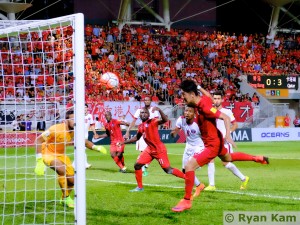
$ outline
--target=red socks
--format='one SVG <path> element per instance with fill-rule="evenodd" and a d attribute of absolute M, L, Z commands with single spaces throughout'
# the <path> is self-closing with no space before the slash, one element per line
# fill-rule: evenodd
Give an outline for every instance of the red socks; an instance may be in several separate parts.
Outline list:
<path fill-rule="evenodd" d="M 185 174 L 181 171 L 176 168 L 173 168 L 172 174 L 177 177 L 183 178 L 184 179 L 185 178 Z"/>
<path fill-rule="evenodd" d="M 120 169 L 123 169 L 124 166 L 123 166 L 122 162 L 119 158 L 118 156 L 115 156 L 113 159 Z"/>
<path fill-rule="evenodd" d="M 124 157 L 123 155 L 121 161 L 121 162 L 123 166 L 125 166 Z"/>
<path fill-rule="evenodd" d="M 142 173 L 143 173 L 141 169 L 139 170 L 135 170 L 135 175 L 137 183 L 137 185 L 139 188 L 143 188 L 142 179 Z"/>
<path fill-rule="evenodd" d="M 232 160 L 233 161 L 254 161 L 254 157 L 255 156 L 251 155 L 245 153 L 239 152 L 233 152 L 235 153 L 230 153 Z"/>
<path fill-rule="evenodd" d="M 185 174 L 185 194 L 184 199 L 190 200 L 191 198 L 194 185 L 195 173 L 194 171 L 187 171 Z"/>

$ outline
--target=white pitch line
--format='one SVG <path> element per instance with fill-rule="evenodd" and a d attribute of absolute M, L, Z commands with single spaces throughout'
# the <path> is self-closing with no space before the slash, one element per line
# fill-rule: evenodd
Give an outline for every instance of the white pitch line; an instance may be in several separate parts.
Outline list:
<path fill-rule="evenodd" d="M 232 194 L 243 195 L 255 197 L 260 197 L 276 199 L 284 199 L 300 201 L 300 197 L 281 196 L 272 195 L 262 194 L 251 193 L 247 192 L 248 193 L 242 192 L 233 191 L 221 190 L 216 190 L 215 192 L 227 193 Z M 110 180 L 92 179 L 85 179 L 88 181 L 94 181 L 110 183 L 128 184 L 132 184 L 134 185 L 137 183 L 133 182 L 117 181 Z M 144 186 L 157 187 L 163 187 L 177 189 L 183 189 L 184 187 L 166 185 L 152 184 L 143 184 Z"/>
<path fill-rule="evenodd" d="M 279 199 L 286 199 L 300 201 L 300 197 L 296 197 L 284 196 L 277 196 L 262 194 L 249 193 L 245 193 L 233 191 L 219 190 L 215 190 L 218 192 L 228 193 L 232 194 L 247 195 L 247 196 L 260 197 L 270 198 Z"/>
<path fill-rule="evenodd" d="M 269 157 L 269 159 L 273 159 L 288 160 L 300 160 L 300 158 L 289 158 L 279 157 L 281 158 L 277 157 Z M 173 153 L 169 153 L 168 151 L 168 155 L 182 156 L 182 154 Z"/>

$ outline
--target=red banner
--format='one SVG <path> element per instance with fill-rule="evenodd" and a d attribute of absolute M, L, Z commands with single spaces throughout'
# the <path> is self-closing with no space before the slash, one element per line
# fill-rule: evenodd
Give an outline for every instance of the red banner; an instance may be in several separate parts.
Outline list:
<path fill-rule="evenodd" d="M 106 111 L 111 111 L 112 113 L 112 118 L 117 119 L 121 116 L 125 116 L 125 120 L 130 121 L 132 121 L 133 117 L 134 114 L 137 109 L 141 108 L 141 103 L 136 101 L 134 102 L 113 102 L 105 101 L 107 102 L 93 103 L 89 103 L 89 113 L 90 113 L 94 116 L 94 120 L 96 116 L 99 118 L 99 122 L 103 123 L 103 125 L 106 121 L 106 120 L 104 115 Z"/>
<path fill-rule="evenodd" d="M 8 147 L 30 146 L 34 145 L 36 137 L 37 137 L 37 133 L 33 132 L 13 132 L 11 133 L 0 133 L 0 146 L 1 148 Z"/>
<path fill-rule="evenodd" d="M 223 105 L 224 108 L 228 108 L 231 109 L 235 117 L 237 122 L 245 122 L 247 118 L 249 118 L 253 116 L 253 110 L 252 103 L 250 102 L 238 102 L 232 103 L 228 102 L 224 102 Z"/>

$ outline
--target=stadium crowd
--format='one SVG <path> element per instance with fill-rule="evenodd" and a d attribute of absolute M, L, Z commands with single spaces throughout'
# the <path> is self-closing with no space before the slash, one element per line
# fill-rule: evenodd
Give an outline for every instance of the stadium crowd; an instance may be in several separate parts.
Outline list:
<path fill-rule="evenodd" d="M 256 93 L 252 96 L 246 93 L 240 93 L 240 75 L 245 74 L 256 75 L 261 74 L 284 75 L 299 74 L 300 70 L 299 58 L 300 54 L 300 36 L 295 37 L 290 35 L 278 35 L 272 40 L 262 34 L 239 35 L 217 32 L 209 33 L 190 30 L 172 30 L 168 32 L 166 29 L 143 26 L 124 26 L 121 32 L 116 26 L 108 27 L 87 24 L 85 29 L 86 45 L 86 63 L 85 74 L 87 87 L 93 87 L 99 85 L 98 81 L 102 73 L 109 71 L 116 73 L 120 78 L 121 83 L 120 87 L 113 91 L 107 90 L 103 86 L 96 89 L 87 88 L 86 102 L 104 100 L 102 101 L 128 101 L 141 100 L 147 95 L 152 96 L 152 102 L 168 102 L 176 105 L 181 101 L 178 87 L 182 80 L 188 78 L 196 79 L 204 88 L 212 92 L 216 90 L 224 90 L 227 101 L 253 101 L 256 105 L 260 103 Z"/>
<path fill-rule="evenodd" d="M 153 102 L 177 104 L 182 101 L 179 94 L 179 85 L 183 79 L 194 79 L 208 91 L 223 90 L 225 94 L 225 101 L 250 101 L 257 105 L 259 104 L 259 98 L 256 93 L 252 96 L 246 93 L 241 93 L 239 83 L 242 74 L 253 75 L 293 75 L 298 76 L 300 72 L 300 35 L 291 35 L 279 34 L 272 40 L 268 35 L 260 34 L 232 34 L 215 31 L 211 33 L 191 30 L 180 30 L 172 29 L 168 31 L 164 28 L 157 28 L 149 26 L 131 26 L 125 25 L 121 31 L 116 25 L 111 27 L 87 24 L 85 28 L 85 73 L 86 99 L 87 103 L 103 101 L 141 101 L 146 96 L 151 96 Z M 62 98 L 62 93 L 72 93 L 73 71 L 71 60 L 73 55 L 71 35 L 73 31 L 71 27 L 63 27 L 54 31 L 32 32 L 20 38 L 24 41 L 21 47 L 17 44 L 10 46 L 5 41 L 1 43 L 0 86 L 0 101 L 4 100 L 31 101 L 35 100 L 40 101 L 44 100 L 66 104 L 71 100 Z M 99 83 L 101 74 L 108 71 L 113 72 L 120 77 L 120 85 L 112 91 Z"/>

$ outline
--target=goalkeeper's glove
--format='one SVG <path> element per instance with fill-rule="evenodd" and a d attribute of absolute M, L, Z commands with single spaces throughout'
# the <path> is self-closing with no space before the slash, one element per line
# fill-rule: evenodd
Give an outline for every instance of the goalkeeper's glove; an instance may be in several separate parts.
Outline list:
<path fill-rule="evenodd" d="M 34 171 L 36 175 L 40 175 L 40 176 L 44 175 L 45 167 L 46 167 L 44 163 L 42 158 L 37 158 L 36 161 L 36 166 L 34 170 Z"/>
<path fill-rule="evenodd" d="M 93 149 L 98 151 L 104 154 L 107 154 L 107 152 L 106 148 L 100 145 L 95 145 L 94 144 Z"/>

